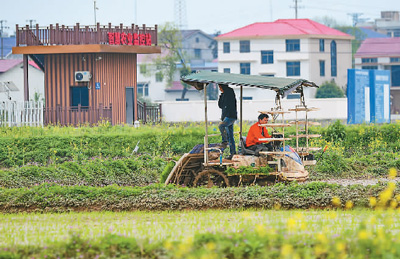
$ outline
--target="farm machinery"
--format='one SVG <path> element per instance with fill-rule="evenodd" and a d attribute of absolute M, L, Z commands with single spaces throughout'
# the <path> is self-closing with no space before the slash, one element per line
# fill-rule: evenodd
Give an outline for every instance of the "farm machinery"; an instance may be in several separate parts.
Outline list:
<path fill-rule="evenodd" d="M 204 71 L 182 77 L 181 81 L 195 87 L 199 91 L 204 90 L 205 120 L 205 129 L 204 144 L 198 144 L 190 152 L 185 154 L 178 160 L 168 176 L 165 184 L 174 184 L 194 187 L 199 186 L 211 187 L 216 186 L 222 187 L 248 185 L 265 185 L 272 182 L 285 181 L 306 181 L 310 175 L 304 166 L 317 164 L 312 153 L 322 148 L 310 147 L 309 139 L 319 137 L 321 135 L 309 133 L 309 126 L 319 124 L 318 122 L 310 121 L 308 113 L 319 109 L 306 106 L 303 89 L 307 87 L 319 87 L 312 82 L 301 79 L 295 79 L 221 73 Z M 223 159 L 224 147 L 217 143 L 209 143 L 209 137 L 214 136 L 208 132 L 207 100 L 207 87 L 210 83 L 235 85 L 240 87 L 239 138 L 239 152 L 230 159 Z M 273 129 L 272 137 L 259 140 L 272 142 L 273 150 L 256 152 L 247 148 L 245 138 L 242 134 L 243 92 L 243 87 L 256 87 L 262 89 L 275 91 L 275 106 L 269 110 L 258 112 L 267 114 L 273 118 L 271 123 L 259 125 Z M 282 98 L 292 93 L 299 93 L 299 104 L 292 108 L 286 110 L 281 107 Z M 295 127 L 295 134 L 288 136 L 284 131 L 289 127 Z M 285 119 L 287 113 L 295 113 L 295 120 L 290 122 Z M 290 140 L 296 140 L 296 145 L 291 147 L 286 143 Z"/>

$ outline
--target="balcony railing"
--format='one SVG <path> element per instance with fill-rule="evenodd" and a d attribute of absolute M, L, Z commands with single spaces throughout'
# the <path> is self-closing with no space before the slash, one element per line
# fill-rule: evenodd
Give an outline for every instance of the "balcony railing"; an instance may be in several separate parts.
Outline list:
<path fill-rule="evenodd" d="M 79 105 L 74 107 L 66 107 L 58 106 L 55 108 L 45 108 L 44 113 L 44 125 L 53 124 L 61 125 L 63 126 L 72 125 L 76 126 L 84 124 L 88 124 L 92 125 L 103 121 L 107 121 L 112 122 L 112 108 L 111 103 L 109 107 L 103 107 L 101 104 L 97 107 L 93 107 L 83 106 Z"/>
<path fill-rule="evenodd" d="M 147 27 L 143 24 L 140 28 L 138 25 L 123 26 L 122 22 L 119 26 L 112 26 L 110 22 L 107 26 L 101 26 L 98 22 L 96 26 L 82 26 L 78 23 L 74 26 L 66 26 L 57 24 L 54 26 L 52 24 L 46 27 L 41 27 L 37 24 L 32 28 L 27 25 L 24 27 L 20 27 L 16 24 L 16 46 L 35 46 L 42 45 L 46 46 L 57 45 L 70 45 L 93 44 L 109 44 L 108 33 L 118 33 L 126 35 L 138 34 L 140 38 L 143 35 L 149 34 L 151 39 L 151 45 L 157 45 L 157 24 L 153 27 Z"/>
<path fill-rule="evenodd" d="M 150 123 L 159 123 L 161 122 L 162 114 L 161 104 L 157 105 L 147 105 L 146 103 L 142 103 L 138 101 L 137 109 L 138 111 L 138 120 L 140 120 L 143 124 Z"/>

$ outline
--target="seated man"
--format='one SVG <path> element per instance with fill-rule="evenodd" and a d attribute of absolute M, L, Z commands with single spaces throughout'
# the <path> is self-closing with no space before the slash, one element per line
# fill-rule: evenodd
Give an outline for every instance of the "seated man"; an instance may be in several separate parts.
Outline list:
<path fill-rule="evenodd" d="M 261 124 L 267 124 L 268 122 L 269 116 L 266 114 L 260 114 L 258 117 L 258 122 L 257 122 L 250 127 L 246 140 L 246 145 L 248 149 L 255 151 L 255 155 L 257 155 L 258 156 L 260 151 L 272 151 L 273 149 L 272 143 L 268 141 L 261 141 L 258 139 L 263 138 L 270 138 L 272 137 L 268 132 L 267 128 L 259 126 Z"/>

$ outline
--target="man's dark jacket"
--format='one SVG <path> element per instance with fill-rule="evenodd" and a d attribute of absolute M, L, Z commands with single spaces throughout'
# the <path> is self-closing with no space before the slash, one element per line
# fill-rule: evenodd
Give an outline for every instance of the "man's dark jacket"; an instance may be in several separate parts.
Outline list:
<path fill-rule="evenodd" d="M 219 96 L 218 105 L 222 110 L 221 120 L 223 121 L 225 117 L 231 118 L 233 119 L 237 119 L 237 112 L 236 97 L 233 89 L 227 86 L 222 86 L 224 92 Z"/>

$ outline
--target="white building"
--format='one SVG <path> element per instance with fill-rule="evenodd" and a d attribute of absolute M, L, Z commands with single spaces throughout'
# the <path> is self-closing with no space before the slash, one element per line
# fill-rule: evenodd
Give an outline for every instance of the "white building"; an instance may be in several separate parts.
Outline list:
<path fill-rule="evenodd" d="M 138 55 L 138 62 L 137 60 L 138 70 L 137 77 L 138 95 L 153 102 L 172 101 L 180 100 L 181 99 L 183 87 L 180 81 L 179 71 L 174 75 L 174 79 L 171 86 L 167 86 L 167 83 L 160 70 L 152 64 L 157 55 L 144 55 Z M 182 30 L 182 51 L 184 54 L 186 64 L 189 65 L 192 71 L 199 70 L 217 71 L 217 61 L 214 59 L 217 53 L 213 54 L 213 44 L 214 40 L 210 35 L 206 34 L 200 30 Z M 192 87 L 190 87 L 186 93 L 184 101 L 201 100 L 204 98 L 202 94 Z M 166 49 L 162 48 L 162 53 L 158 55 L 166 55 Z M 217 93 L 217 88 L 215 87 L 215 100 Z M 181 64 L 177 64 L 178 68 Z"/>
<path fill-rule="evenodd" d="M 308 19 L 282 19 L 274 22 L 255 23 L 218 36 L 216 39 L 218 43 L 218 72 L 258 75 L 281 77 L 301 78 L 306 79 L 320 85 L 324 82 L 333 80 L 344 89 L 347 82 L 347 69 L 352 68 L 352 53 L 351 44 L 352 36 Z M 245 99 L 256 100 L 268 98 L 274 98 L 275 94 L 271 92 L 247 88 L 244 93 Z M 315 89 L 307 89 L 305 93 L 306 97 L 314 97 Z"/>
<path fill-rule="evenodd" d="M 14 101 L 24 101 L 24 82 L 23 59 L 5 59 L 0 61 L 0 102 L 9 100 Z M 29 66 L 28 70 L 29 78 L 29 100 L 35 100 L 35 93 L 40 101 L 44 99 L 44 73 L 33 61 L 29 61 Z M 8 91 L 11 90 L 7 87 L 4 87 L 4 82 L 12 82 L 16 87 L 17 91 Z"/>

